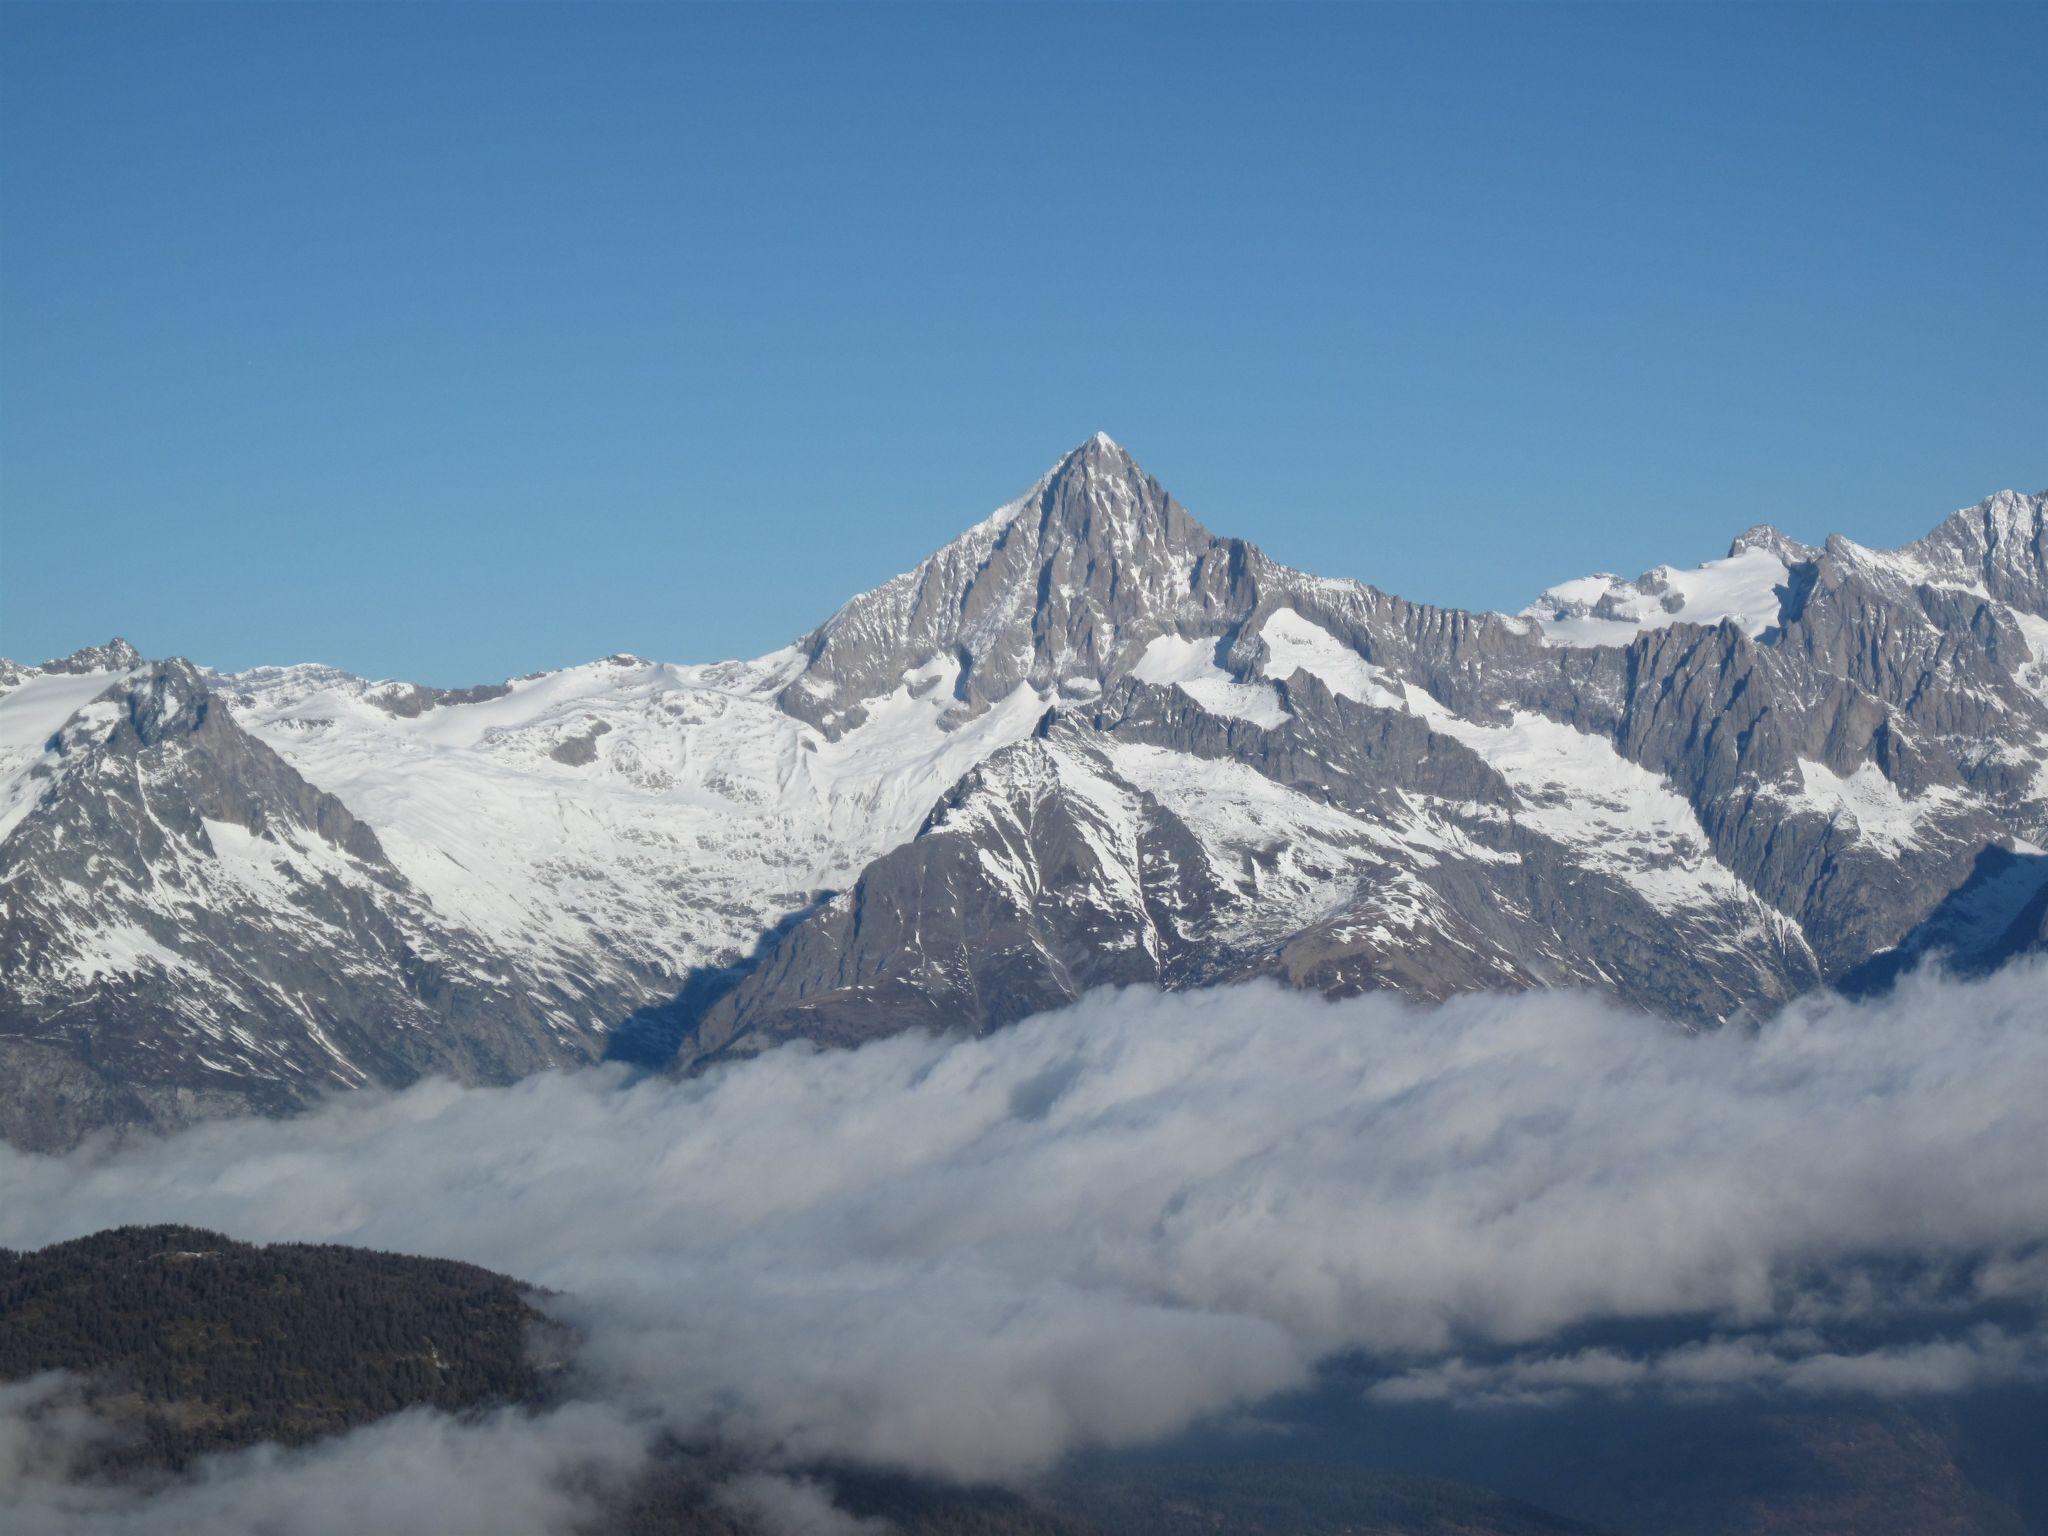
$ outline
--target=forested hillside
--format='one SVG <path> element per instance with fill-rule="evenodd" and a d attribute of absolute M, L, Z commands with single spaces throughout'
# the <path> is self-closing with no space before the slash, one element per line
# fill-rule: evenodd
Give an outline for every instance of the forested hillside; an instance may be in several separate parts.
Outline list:
<path fill-rule="evenodd" d="M 468 1264 L 336 1246 L 281 1244 L 259 1247 L 187 1226 L 121 1227 L 26 1254 L 0 1249 L 0 1380 L 64 1369 L 88 1378 L 99 1411 L 136 1424 L 136 1438 L 108 1450 L 109 1471 L 178 1470 L 198 1454 L 269 1441 L 297 1444 L 414 1406 L 459 1410 L 536 1398 L 566 1339 L 531 1303 L 519 1282 Z"/>

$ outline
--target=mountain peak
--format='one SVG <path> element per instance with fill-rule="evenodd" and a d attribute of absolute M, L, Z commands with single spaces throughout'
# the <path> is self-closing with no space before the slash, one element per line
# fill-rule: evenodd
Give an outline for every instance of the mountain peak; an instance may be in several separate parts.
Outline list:
<path fill-rule="evenodd" d="M 1101 475 L 1143 474 L 1127 450 L 1105 433 L 1098 431 L 1061 457 L 1047 474 L 1043 483 L 1050 485 L 1075 477 L 1084 479 Z"/>
<path fill-rule="evenodd" d="M 121 671 L 130 670 L 143 664 L 144 658 L 125 638 L 116 636 L 104 645 L 82 648 L 66 657 L 45 662 L 42 670 L 53 673 L 80 674 L 104 671 Z"/>
<path fill-rule="evenodd" d="M 1931 573 L 1949 581 L 1981 585 L 1989 596 L 2041 616 L 2048 616 L 2048 493 L 2032 496 L 2006 489 L 1952 514 L 1927 535 L 1902 549 Z"/>
<path fill-rule="evenodd" d="M 102 698 L 117 698 L 125 705 L 127 722 L 137 746 L 147 747 L 172 738 L 199 732 L 213 713 L 213 697 L 198 669 L 182 657 L 151 664 L 138 674 L 114 684 Z"/>
<path fill-rule="evenodd" d="M 857 704 L 891 693 L 909 672 L 941 661 L 952 669 L 952 693 L 968 711 L 978 710 L 1026 683 L 1042 692 L 1075 677 L 1099 681 L 1157 635 L 1243 608 L 1250 600 L 1235 590 L 1239 566 L 1212 558 L 1221 545 L 1108 435 L 1098 432 L 1069 452 L 1026 494 L 901 576 L 851 601 L 801 644 L 810 657 L 804 675 L 782 691 L 784 707 L 830 731 L 853 719 Z"/>
<path fill-rule="evenodd" d="M 2008 489 L 1993 493 L 1977 503 L 1954 511 L 1924 537 L 1906 548 L 1917 548 L 1937 544 L 1969 548 L 1975 557 L 2007 540 L 2034 537 L 2048 522 L 2048 492 L 2031 495 Z"/>
<path fill-rule="evenodd" d="M 2023 536 L 2039 528 L 2048 517 L 2048 490 L 2031 496 L 2008 488 L 1993 494 L 1977 506 L 1959 515 L 1979 517 L 1989 528 L 2006 537 Z"/>
<path fill-rule="evenodd" d="M 1788 536 L 1772 524 L 1756 524 L 1737 536 L 1730 545 L 1728 558 L 1734 559 L 1752 550 L 1760 550 L 1776 556 L 1789 566 L 1809 562 L 1818 557 L 1818 551 Z"/>
<path fill-rule="evenodd" d="M 1033 525 L 1031 542 L 1041 558 L 1059 567 L 1077 560 L 1085 566 L 1107 562 L 1132 568 L 1165 562 L 1179 567 L 1189 555 L 1215 541 L 1116 441 L 1100 431 L 1066 455 L 1020 504 L 1012 526 Z"/>

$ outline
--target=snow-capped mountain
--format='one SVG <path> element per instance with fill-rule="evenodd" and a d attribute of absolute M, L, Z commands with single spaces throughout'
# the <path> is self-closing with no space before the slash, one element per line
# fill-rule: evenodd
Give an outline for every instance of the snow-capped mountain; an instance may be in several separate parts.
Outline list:
<path fill-rule="evenodd" d="M 1244 541 L 1213 536 L 1105 436 L 1068 453 L 1033 489 L 784 650 L 751 662 L 679 667 L 628 657 L 452 692 L 297 665 L 224 675 L 144 660 L 120 642 L 34 669 L 0 663 L 0 1116 L 13 1139 L 59 1145 L 100 1124 L 158 1123 L 435 1070 L 484 1081 L 605 1052 L 695 1062 L 799 1036 L 842 1042 L 916 1024 L 989 1028 L 1107 981 L 1189 986 L 1259 974 L 1329 991 L 1592 985 L 1699 1024 L 1757 1011 L 1822 982 L 1868 983 L 1934 950 L 1982 964 L 2038 940 L 2048 872 L 2048 501 L 2003 492 L 1893 552 L 1831 539 L 1819 550 L 1755 528 L 1705 568 L 1564 582 L 1516 617 L 1439 609 L 1277 566 Z"/>
<path fill-rule="evenodd" d="M 143 663 L 118 643 L 19 680 L 0 700 L 7 780 L 0 802 L 0 954 L 7 990 L 0 1008 L 0 1119 L 14 1140 L 59 1145 L 100 1124 L 156 1123 L 247 1108 L 288 1109 L 316 1087 L 403 1082 L 428 1072 L 502 1080 L 596 1049 L 602 1034 L 439 913 L 388 859 L 374 830 L 243 729 L 188 662 Z"/>
<path fill-rule="evenodd" d="M 1763 1008 L 1822 981 L 1873 976 L 1897 950 L 1929 943 L 1979 963 L 2038 936 L 2048 782 L 2039 587 L 2044 499 L 2004 494 L 1900 551 L 1875 553 L 1838 538 L 1816 552 L 1759 527 L 1704 570 L 1569 582 L 1514 619 L 1436 609 L 1276 566 L 1242 542 L 1211 539 L 1168 500 L 1092 498 L 1094 519 L 1041 517 L 1041 527 L 1102 528 L 1094 557 L 1039 568 L 1108 570 L 1146 535 L 1117 528 L 1117 511 L 1152 521 L 1151 546 L 1175 552 L 1161 600 L 1126 613 L 1061 676 L 1038 645 L 1027 676 L 1056 700 L 1034 741 L 998 752 L 942 802 L 914 837 L 776 943 L 768 959 L 700 1015 L 689 1049 L 728 1052 L 788 1036 L 847 1039 L 914 1019 L 994 1025 L 1108 979 L 1191 985 L 1264 973 L 1334 992 L 1386 985 L 1426 997 L 1478 986 L 1587 984 L 1702 1024 Z M 1121 454 L 1097 441 L 1056 471 L 1120 484 Z M 1027 655 L 1020 623 L 1007 654 Z"/>

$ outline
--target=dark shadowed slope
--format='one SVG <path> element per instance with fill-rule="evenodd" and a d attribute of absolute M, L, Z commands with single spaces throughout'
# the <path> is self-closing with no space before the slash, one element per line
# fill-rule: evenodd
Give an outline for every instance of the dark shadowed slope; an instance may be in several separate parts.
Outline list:
<path fill-rule="evenodd" d="M 330 1245 L 250 1245 L 192 1227 L 123 1227 L 24 1254 L 0 1250 L 0 1380 L 59 1370 L 86 1377 L 102 1410 L 136 1429 L 136 1438 L 107 1449 L 108 1471 L 182 1468 L 196 1455 L 269 1441 L 297 1444 L 415 1406 L 459 1410 L 535 1400 L 567 1337 L 534 1308 L 521 1284 L 473 1265 Z"/>

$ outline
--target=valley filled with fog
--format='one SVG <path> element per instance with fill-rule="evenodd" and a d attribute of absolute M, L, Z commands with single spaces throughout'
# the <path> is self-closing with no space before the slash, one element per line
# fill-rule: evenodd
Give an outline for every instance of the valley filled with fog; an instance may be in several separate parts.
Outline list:
<path fill-rule="evenodd" d="M 123 1223 L 179 1221 L 250 1240 L 335 1242 L 467 1259 L 549 1289 L 547 1308 L 581 1335 L 570 1401 L 474 1421 L 414 1413 L 305 1450 L 241 1452 L 133 1513 L 141 1529 L 176 1529 L 322 1507 L 322 1490 L 369 1482 L 383 1530 L 436 1528 L 432 1489 L 503 1530 L 570 1530 L 592 1476 L 627 1476 L 658 1435 L 719 1444 L 744 1457 L 750 1486 L 817 1502 L 803 1468 L 850 1464 L 1029 1487 L 1075 1453 L 1148 1446 L 1318 1388 L 1334 1367 L 1364 1404 L 1575 1412 L 1591 1403 L 1943 1398 L 2039 1382 L 2048 1368 L 2048 1034 L 2037 962 L 1970 984 L 1917 975 L 1880 1001 L 1802 1000 L 1762 1028 L 1691 1034 L 1581 993 L 1467 997 L 1427 1008 L 1380 996 L 1333 1003 L 1263 985 L 1182 995 L 1109 990 L 981 1040 L 907 1034 L 842 1052 L 794 1045 L 684 1081 L 596 1068 L 481 1089 L 440 1082 L 342 1096 L 299 1119 L 231 1121 L 51 1158 L 0 1150 L 0 1243 L 23 1249 Z M 124 1495 L 67 1486 L 44 1387 L 9 1387 L 10 1528 L 61 1530 L 118 1516 Z"/>

